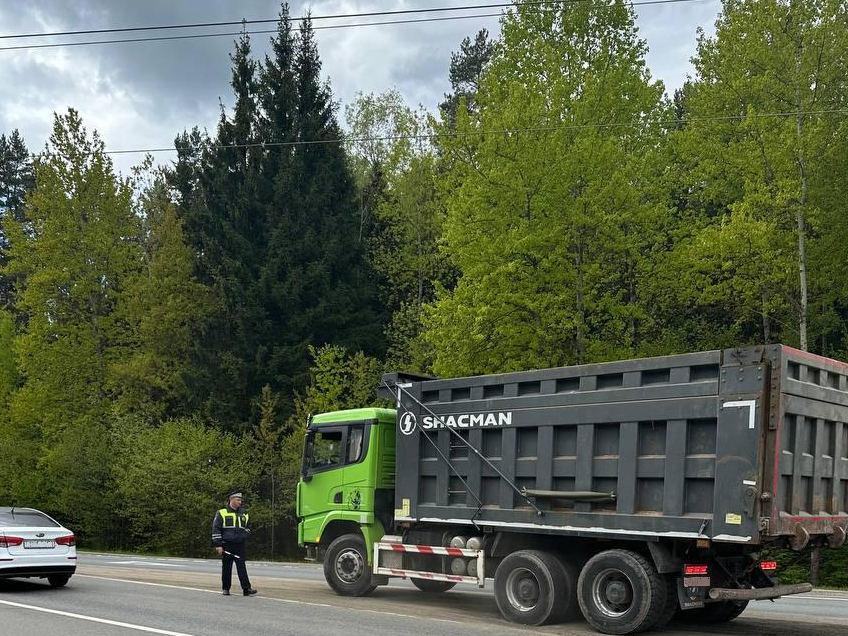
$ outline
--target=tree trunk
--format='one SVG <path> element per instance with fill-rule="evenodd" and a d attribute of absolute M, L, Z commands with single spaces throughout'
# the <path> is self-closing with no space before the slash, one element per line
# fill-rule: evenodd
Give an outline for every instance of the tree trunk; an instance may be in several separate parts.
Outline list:
<path fill-rule="evenodd" d="M 803 212 L 803 208 L 804 202 L 799 207 L 796 216 L 798 232 L 798 261 L 800 281 L 799 333 L 800 345 L 800 349 L 804 351 L 808 351 L 807 326 L 807 309 L 808 301 L 807 278 L 805 222 Z M 804 180 L 802 201 L 806 200 L 806 177 Z"/>
<path fill-rule="evenodd" d="M 807 201 L 808 177 L 802 142 L 804 129 L 803 105 L 801 101 L 801 92 L 803 43 L 800 36 L 795 48 L 795 92 L 797 161 L 801 183 L 801 190 L 796 215 L 798 238 L 798 262 L 800 282 L 799 333 L 800 347 L 803 351 L 808 351 L 807 324 L 808 289 L 807 280 L 806 239 L 805 209 Z"/>
<path fill-rule="evenodd" d="M 584 361 L 584 332 L 585 316 L 583 292 L 583 246 L 582 237 L 578 238 L 577 252 L 575 261 L 576 271 L 576 296 L 577 324 L 575 337 L 576 345 L 577 363 L 582 364 Z"/>
<path fill-rule="evenodd" d="M 771 340 L 770 320 L 768 316 L 767 305 L 768 296 L 765 287 L 761 291 L 762 314 L 763 340 L 763 344 L 769 344 Z"/>

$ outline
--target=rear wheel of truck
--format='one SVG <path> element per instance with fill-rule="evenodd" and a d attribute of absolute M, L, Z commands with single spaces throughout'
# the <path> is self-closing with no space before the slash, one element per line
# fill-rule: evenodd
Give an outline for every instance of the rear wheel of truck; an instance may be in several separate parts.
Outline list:
<path fill-rule="evenodd" d="M 703 608 L 681 611 L 674 617 L 681 622 L 690 623 L 702 623 L 713 624 L 717 623 L 728 622 L 738 617 L 747 607 L 748 601 L 737 602 L 731 601 L 723 601 L 705 605 Z"/>
<path fill-rule="evenodd" d="M 670 622 L 675 615 L 679 606 L 677 588 L 677 580 L 674 576 L 666 575 L 665 577 L 667 588 L 666 604 L 662 613 L 655 624 L 648 629 L 660 629 Z"/>
<path fill-rule="evenodd" d="M 578 584 L 578 600 L 584 617 L 596 630 L 609 634 L 630 634 L 646 630 L 658 624 L 667 608 L 668 585 L 666 579 L 658 573 L 652 563 L 640 554 L 625 550 L 607 550 L 596 555 L 586 563 L 580 574 Z"/>
<path fill-rule="evenodd" d="M 372 584 L 372 571 L 367 562 L 367 553 L 365 543 L 360 535 L 348 534 L 337 538 L 328 546 L 324 559 L 324 572 L 326 581 L 336 593 L 346 596 L 363 596 L 371 593 L 377 586 Z"/>
<path fill-rule="evenodd" d="M 524 550 L 510 554 L 501 562 L 495 574 L 495 596 L 498 607 L 503 616 L 513 622 L 534 626 L 565 621 L 576 615 L 576 568 L 569 568 L 554 554 L 532 550 Z"/>
<path fill-rule="evenodd" d="M 433 594 L 446 592 L 454 587 L 456 583 L 444 581 L 439 581 L 424 579 L 410 579 L 413 585 L 423 592 Z"/>

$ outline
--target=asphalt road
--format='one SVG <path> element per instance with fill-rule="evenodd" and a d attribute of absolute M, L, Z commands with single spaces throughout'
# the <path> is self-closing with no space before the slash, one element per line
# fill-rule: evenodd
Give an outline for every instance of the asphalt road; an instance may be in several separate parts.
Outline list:
<path fill-rule="evenodd" d="M 51 589 L 44 581 L 0 580 L 0 636 L 130 636 L 143 633 L 173 636 L 214 636 L 231 633 L 246 636 L 370 636 L 389 633 L 393 636 L 489 636 L 493 633 L 505 636 L 530 636 L 534 635 L 585 636 L 593 633 L 583 622 L 537 628 L 524 628 L 501 620 L 490 590 L 458 587 L 438 597 L 421 594 L 407 581 L 395 581 L 366 598 L 355 599 L 336 596 L 325 585 L 320 566 L 276 563 L 249 563 L 249 569 L 254 586 L 261 592 L 257 597 L 220 596 L 218 560 L 148 558 L 81 553 L 78 573 L 64 589 Z M 818 591 L 808 595 L 752 604 L 737 621 L 710 629 L 673 624 L 661 632 L 667 635 L 703 636 L 719 634 L 731 636 L 844 636 L 848 628 L 848 594 Z"/>

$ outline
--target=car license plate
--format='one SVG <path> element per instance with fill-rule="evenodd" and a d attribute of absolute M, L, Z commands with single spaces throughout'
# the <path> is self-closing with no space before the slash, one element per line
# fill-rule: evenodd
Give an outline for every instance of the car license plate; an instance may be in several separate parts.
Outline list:
<path fill-rule="evenodd" d="M 29 549 L 49 549 L 55 547 L 55 542 L 52 540 L 24 540 L 24 548 Z"/>

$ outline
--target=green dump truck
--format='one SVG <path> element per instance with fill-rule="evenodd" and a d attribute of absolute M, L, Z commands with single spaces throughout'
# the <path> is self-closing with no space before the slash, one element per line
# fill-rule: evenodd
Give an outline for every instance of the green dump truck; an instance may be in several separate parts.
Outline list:
<path fill-rule="evenodd" d="M 811 584 L 780 585 L 777 563 L 762 552 L 768 546 L 797 550 L 843 546 L 848 528 L 848 364 L 778 345 L 772 345 L 469 378 L 437 379 L 398 373 L 384 376 L 380 395 L 394 399 L 398 409 L 361 409 L 316 415 L 308 424 L 297 503 L 299 541 L 311 559 L 322 560 L 327 583 L 340 595 L 365 596 L 394 577 L 407 578 L 423 592 L 441 593 L 460 583 L 493 587 L 498 609 L 510 621 L 538 625 L 584 617 L 597 631 L 625 635 L 662 626 L 676 614 L 689 622 L 716 623 L 732 620 L 752 601 L 810 591 Z"/>

